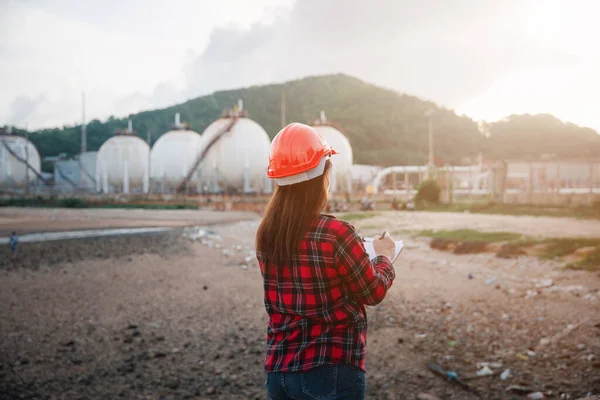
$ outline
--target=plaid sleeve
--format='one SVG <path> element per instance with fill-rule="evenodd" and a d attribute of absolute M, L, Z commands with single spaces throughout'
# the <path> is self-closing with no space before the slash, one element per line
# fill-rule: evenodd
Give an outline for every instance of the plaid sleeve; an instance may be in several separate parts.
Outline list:
<path fill-rule="evenodd" d="M 360 303 L 368 305 L 375 305 L 379 303 L 383 300 L 395 277 L 395 272 L 389 259 L 384 256 L 377 256 L 372 262 L 369 258 L 364 246 L 362 238 L 357 234 L 353 226 L 345 222 L 342 223 L 337 236 L 337 247 L 335 257 L 336 264 L 338 269 L 338 274 L 344 279 L 352 293 L 352 296 Z"/>

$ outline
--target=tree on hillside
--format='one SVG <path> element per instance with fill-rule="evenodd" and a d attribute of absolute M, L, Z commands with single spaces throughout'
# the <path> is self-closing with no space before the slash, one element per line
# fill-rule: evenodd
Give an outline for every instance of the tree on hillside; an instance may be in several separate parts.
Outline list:
<path fill-rule="evenodd" d="M 489 158 L 498 159 L 536 157 L 544 153 L 555 152 L 564 158 L 597 155 L 600 139 L 593 130 L 563 123 L 550 115 L 532 116 L 511 116 L 504 120 L 489 125 L 490 138 L 482 134 L 473 120 L 424 100 L 373 85 L 343 74 L 306 78 L 284 83 L 217 92 L 164 109 L 141 112 L 130 116 L 135 130 L 145 141 L 147 133 L 151 133 L 153 143 L 161 135 L 171 129 L 175 113 L 180 112 L 182 121 L 190 123 L 192 129 L 200 133 L 222 114 L 223 109 L 232 107 L 241 98 L 250 117 L 262 126 L 272 138 L 281 128 L 280 106 L 282 91 L 286 95 L 287 122 L 297 121 L 307 123 L 318 118 L 320 111 L 325 110 L 329 119 L 343 126 L 353 149 L 355 163 L 383 165 L 424 165 L 428 159 L 428 119 L 425 115 L 426 110 L 433 109 L 432 123 L 435 140 L 434 154 L 447 162 L 456 164 L 465 158 L 474 159 L 481 151 Z M 80 150 L 80 125 L 35 132 L 30 136 L 42 156 L 54 155 L 65 152 L 75 156 Z M 127 126 L 127 120 L 110 117 L 106 122 L 92 120 L 88 126 L 88 150 L 96 150 L 117 130 Z"/>
<path fill-rule="evenodd" d="M 593 130 L 589 128 L 583 128 L 570 123 L 564 123 L 550 114 L 543 114 L 535 115 L 525 114 L 523 115 L 512 115 L 500 121 L 490 124 L 490 139 L 487 145 L 487 156 L 493 158 L 516 159 L 537 159 L 543 154 L 554 154 L 561 159 L 575 158 L 596 157 L 600 156 L 600 136 Z"/>

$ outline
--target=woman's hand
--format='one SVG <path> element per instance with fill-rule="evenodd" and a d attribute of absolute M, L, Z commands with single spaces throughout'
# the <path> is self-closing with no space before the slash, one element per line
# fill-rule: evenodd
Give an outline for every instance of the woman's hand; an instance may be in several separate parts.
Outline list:
<path fill-rule="evenodd" d="M 373 247 L 377 256 L 386 256 L 389 260 L 393 260 L 395 253 L 395 242 L 387 232 L 384 232 L 382 237 L 376 236 L 373 241 Z"/>

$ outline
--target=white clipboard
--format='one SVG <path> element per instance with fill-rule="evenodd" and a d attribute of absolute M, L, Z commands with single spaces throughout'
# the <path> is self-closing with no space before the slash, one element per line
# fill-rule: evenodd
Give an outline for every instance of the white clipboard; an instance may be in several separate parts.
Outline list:
<path fill-rule="evenodd" d="M 373 243 L 374 239 L 372 238 L 364 238 L 364 243 L 365 249 L 371 260 L 373 260 L 376 256 L 375 249 L 374 251 Z M 395 251 L 394 258 L 390 261 L 393 263 L 401 252 L 404 246 L 403 241 L 395 241 Z"/>

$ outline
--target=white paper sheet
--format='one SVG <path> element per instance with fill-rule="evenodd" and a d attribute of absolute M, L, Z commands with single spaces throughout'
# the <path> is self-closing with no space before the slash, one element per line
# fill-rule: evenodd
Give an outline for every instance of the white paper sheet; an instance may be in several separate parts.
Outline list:
<path fill-rule="evenodd" d="M 366 251 L 369 256 L 371 260 L 375 258 L 376 254 L 373 245 L 373 238 L 364 238 L 364 243 Z M 395 241 L 395 251 L 394 258 L 390 261 L 394 262 L 402 250 L 403 248 L 403 241 Z"/>

